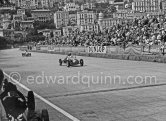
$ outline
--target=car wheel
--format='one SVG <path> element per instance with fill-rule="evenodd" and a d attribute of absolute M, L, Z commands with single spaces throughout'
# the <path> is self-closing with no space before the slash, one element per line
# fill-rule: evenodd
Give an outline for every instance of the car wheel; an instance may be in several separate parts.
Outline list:
<path fill-rule="evenodd" d="M 48 110 L 47 109 L 43 109 L 42 111 L 41 118 L 42 120 L 40 121 L 49 121 L 49 117 Z"/>
<path fill-rule="evenodd" d="M 35 99 L 33 91 L 29 91 L 28 93 L 27 100 L 27 106 L 29 110 L 34 111 L 35 111 Z"/>
<path fill-rule="evenodd" d="M 84 63 L 83 59 L 80 59 L 80 65 L 83 66 L 84 64 Z"/>
<path fill-rule="evenodd" d="M 62 66 L 62 61 L 63 60 L 59 59 L 59 65 Z"/>
<path fill-rule="evenodd" d="M 70 67 L 70 61 L 67 61 L 67 67 Z"/>

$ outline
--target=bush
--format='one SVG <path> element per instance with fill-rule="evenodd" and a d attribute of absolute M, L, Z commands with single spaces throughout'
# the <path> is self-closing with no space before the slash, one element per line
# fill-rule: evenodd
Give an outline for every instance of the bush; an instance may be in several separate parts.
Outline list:
<path fill-rule="evenodd" d="M 11 41 L 13 40 L 7 40 L 6 38 L 2 37 L 0 37 L 0 50 L 3 49 L 7 49 L 11 47 L 12 43 Z"/>

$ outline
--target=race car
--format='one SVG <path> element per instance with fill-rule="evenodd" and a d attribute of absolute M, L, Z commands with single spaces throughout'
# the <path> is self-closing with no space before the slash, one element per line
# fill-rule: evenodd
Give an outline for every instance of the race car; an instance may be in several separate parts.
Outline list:
<path fill-rule="evenodd" d="M 21 92 L 17 90 L 16 86 L 10 82 L 9 83 L 6 79 L 5 82 L 4 89 L 6 89 L 8 93 L 4 93 L 2 97 L 1 96 L 1 101 L 5 110 L 8 121 L 41 121 L 49 121 L 49 117 L 48 110 L 46 109 L 44 109 L 40 112 L 35 111 L 35 100 L 33 91 L 28 91 L 28 95 L 26 96 L 24 96 Z M 6 88 L 7 86 L 8 88 L 8 89 Z"/>
<path fill-rule="evenodd" d="M 76 57 L 75 55 L 75 57 L 73 56 L 69 57 L 68 57 L 63 60 L 61 59 L 59 59 L 59 64 L 61 67 L 64 62 L 67 66 L 67 67 L 79 65 L 82 66 L 84 65 L 84 63 L 83 59 L 78 60 Z"/>
<path fill-rule="evenodd" d="M 25 53 L 22 53 L 22 57 L 31 57 L 31 53 L 27 52 L 23 52 Z"/>

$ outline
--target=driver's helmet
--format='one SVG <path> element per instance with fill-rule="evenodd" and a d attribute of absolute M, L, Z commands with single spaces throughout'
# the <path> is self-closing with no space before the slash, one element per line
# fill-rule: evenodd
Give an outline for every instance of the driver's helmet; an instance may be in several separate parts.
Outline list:
<path fill-rule="evenodd" d="M 69 53 L 68 56 L 71 56 L 71 53 Z"/>
<path fill-rule="evenodd" d="M 17 97 L 17 93 L 14 91 L 10 91 L 10 96 L 13 97 Z"/>

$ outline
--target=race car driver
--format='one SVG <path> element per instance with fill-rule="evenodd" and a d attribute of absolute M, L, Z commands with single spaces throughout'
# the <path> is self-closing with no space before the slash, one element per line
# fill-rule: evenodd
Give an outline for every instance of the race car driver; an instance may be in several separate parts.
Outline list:
<path fill-rule="evenodd" d="M 65 61 L 71 58 L 72 58 L 72 54 L 70 53 L 69 53 L 64 60 Z"/>

